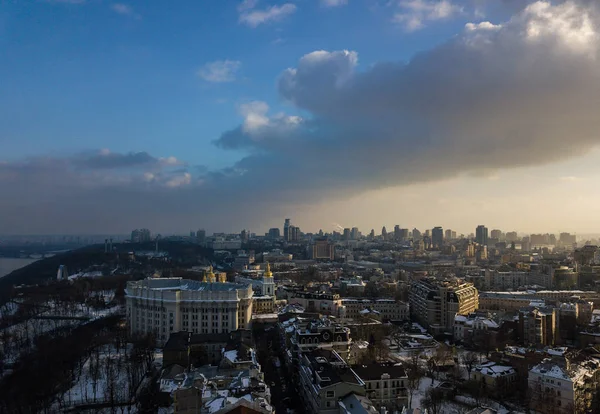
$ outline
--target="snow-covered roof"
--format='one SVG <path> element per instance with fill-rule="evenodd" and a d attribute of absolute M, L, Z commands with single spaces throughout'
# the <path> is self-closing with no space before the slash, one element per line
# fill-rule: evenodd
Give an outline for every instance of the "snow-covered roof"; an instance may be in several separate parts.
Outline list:
<path fill-rule="evenodd" d="M 515 370 L 512 366 L 500 365 L 493 362 L 489 362 L 476 367 L 475 366 L 475 371 L 479 372 L 483 375 L 489 376 L 494 378 L 506 376 L 516 374 Z"/>

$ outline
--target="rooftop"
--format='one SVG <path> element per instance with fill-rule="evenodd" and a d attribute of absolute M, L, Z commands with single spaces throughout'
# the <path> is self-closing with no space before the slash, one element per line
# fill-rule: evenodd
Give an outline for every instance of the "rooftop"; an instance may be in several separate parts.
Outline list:
<path fill-rule="evenodd" d="M 391 378 L 401 378 L 406 377 L 406 373 L 402 365 L 368 364 L 370 365 L 361 365 L 351 366 L 354 371 L 362 380 L 367 381 L 377 380 L 381 379 L 382 375 L 389 374 Z"/>
<path fill-rule="evenodd" d="M 246 289 L 248 285 L 227 282 L 223 283 L 212 283 L 180 278 L 150 278 L 142 280 L 128 283 L 128 287 L 137 288 L 146 288 L 154 290 L 169 290 L 176 291 L 180 290 L 197 291 L 233 291 L 241 289 Z"/>
<path fill-rule="evenodd" d="M 333 351 L 322 349 L 317 349 L 305 355 L 309 362 L 312 370 L 320 379 L 320 387 L 323 388 L 342 382 L 360 385 L 364 385 L 364 383 L 352 369 Z"/>

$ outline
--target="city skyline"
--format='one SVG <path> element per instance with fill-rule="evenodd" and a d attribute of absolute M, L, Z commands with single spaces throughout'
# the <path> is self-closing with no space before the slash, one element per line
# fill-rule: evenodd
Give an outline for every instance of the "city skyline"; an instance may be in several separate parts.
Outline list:
<path fill-rule="evenodd" d="M 0 141 L 3 149 L 0 159 L 0 232 L 7 234 L 119 233 L 146 226 L 160 233 L 189 231 L 190 224 L 200 223 L 210 231 L 234 232 L 250 226 L 262 230 L 276 226 L 285 211 L 301 229 L 324 229 L 333 222 L 369 230 L 404 222 L 423 229 L 447 223 L 461 233 L 487 222 L 489 228 L 519 229 L 526 233 L 553 232 L 600 233 L 600 195 L 592 190 L 600 175 L 597 165 L 600 122 L 594 109 L 599 91 L 600 10 L 596 4 L 585 0 L 504 2 L 484 1 L 342 2 L 290 2 L 280 5 L 267 0 L 211 3 L 184 1 L 175 9 L 155 1 L 134 4 L 55 0 L 8 3 L 0 13 L 0 48 L 6 58 L 0 69 Z"/>

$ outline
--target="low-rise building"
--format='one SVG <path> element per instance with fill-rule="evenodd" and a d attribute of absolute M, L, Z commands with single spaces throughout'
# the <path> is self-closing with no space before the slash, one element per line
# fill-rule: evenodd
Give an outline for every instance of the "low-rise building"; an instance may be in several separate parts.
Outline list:
<path fill-rule="evenodd" d="M 579 355 L 575 356 L 566 355 L 565 357 L 548 358 L 530 370 L 528 384 L 530 399 L 529 407 L 533 412 L 545 414 L 558 413 L 583 413 L 594 412 L 590 407 L 595 394 L 599 392 L 600 372 L 600 362 L 596 359 Z"/>
<path fill-rule="evenodd" d="M 408 407 L 408 402 L 407 383 L 408 378 L 405 369 L 399 364 L 370 364 L 368 365 L 357 365 L 353 366 L 353 370 L 361 379 L 365 384 L 367 396 L 377 409 L 379 410 L 383 407 L 391 411 L 401 411 L 403 407 Z"/>
<path fill-rule="evenodd" d="M 299 387 L 300 395 L 303 400 L 306 412 L 310 414 L 340 414 L 340 402 L 346 397 L 353 394 L 362 397 L 366 396 L 365 384 L 362 380 L 344 361 L 341 356 L 334 351 L 319 349 L 303 354 L 298 368 L 299 372 Z"/>
<path fill-rule="evenodd" d="M 379 313 L 381 320 L 386 321 L 392 320 L 401 321 L 408 320 L 410 317 L 408 303 L 391 299 L 373 299 L 351 298 L 342 298 L 341 303 L 345 309 L 344 313 L 346 318 L 360 318 L 361 314 L 365 309 Z"/>
<path fill-rule="evenodd" d="M 350 329 L 339 324 L 327 317 L 315 318 L 309 318 L 296 317 L 280 322 L 280 327 L 286 346 L 289 358 L 300 358 L 301 354 L 317 349 L 324 349 L 333 350 L 345 360 L 349 357 L 350 349 L 352 342 Z"/>
<path fill-rule="evenodd" d="M 472 379 L 483 385 L 488 393 L 495 398 L 502 398 L 511 395 L 516 389 L 518 382 L 517 371 L 511 366 L 498 364 L 494 362 L 488 362 L 483 364 L 476 366 L 471 373 Z"/>

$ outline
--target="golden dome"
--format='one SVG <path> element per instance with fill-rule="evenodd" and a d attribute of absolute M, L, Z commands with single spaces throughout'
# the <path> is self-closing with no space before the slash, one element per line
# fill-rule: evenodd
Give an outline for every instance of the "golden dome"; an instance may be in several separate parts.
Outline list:
<path fill-rule="evenodd" d="M 265 271 L 264 273 L 264 277 L 268 278 L 272 278 L 273 276 L 273 275 L 270 268 L 270 265 L 267 261 L 267 266 Z"/>

